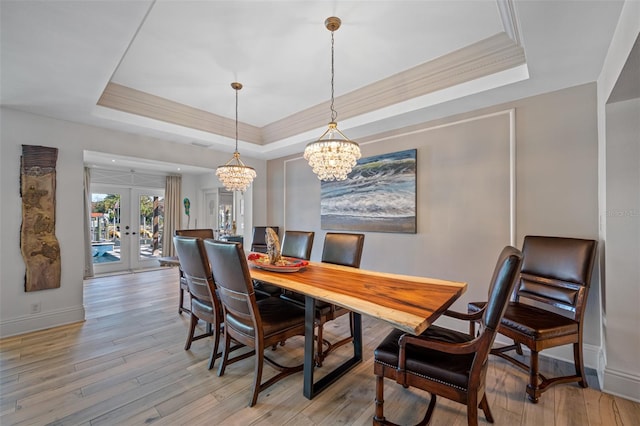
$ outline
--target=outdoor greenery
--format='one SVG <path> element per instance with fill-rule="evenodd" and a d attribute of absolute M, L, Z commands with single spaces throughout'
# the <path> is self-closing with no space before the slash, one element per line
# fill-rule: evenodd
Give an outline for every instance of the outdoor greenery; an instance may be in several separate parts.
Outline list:
<path fill-rule="evenodd" d="M 104 194 L 104 198 L 92 202 L 92 213 L 103 213 L 107 222 L 106 226 L 102 232 L 106 232 L 108 238 L 119 238 L 120 207 L 120 194 Z M 153 203 L 154 197 L 150 196 L 142 196 L 139 201 L 140 209 L 140 235 L 144 238 L 153 238 L 153 233 L 152 226 L 153 222 L 154 208 Z M 160 197 L 159 210 L 159 227 L 162 231 L 164 210 L 164 200 Z"/>
<path fill-rule="evenodd" d="M 97 213 L 106 213 L 109 221 L 112 221 L 120 204 L 120 194 L 107 194 L 103 200 L 93 202 L 92 212 Z M 140 200 L 140 209 L 141 217 L 146 218 L 148 223 L 151 223 L 153 216 L 153 197 L 147 196 L 143 196 Z M 159 215 L 163 216 L 164 204 L 162 201 L 159 208 L 160 210 Z"/>

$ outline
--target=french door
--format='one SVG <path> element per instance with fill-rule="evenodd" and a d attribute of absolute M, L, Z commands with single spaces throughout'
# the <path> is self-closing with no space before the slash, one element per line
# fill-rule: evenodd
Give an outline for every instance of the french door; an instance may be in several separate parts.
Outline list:
<path fill-rule="evenodd" d="M 156 189 L 150 189 L 130 188 L 96 184 L 92 186 L 91 241 L 92 256 L 95 274 L 128 271 L 148 268 L 158 266 L 157 258 L 162 256 L 162 245 L 164 202 L 164 190 Z"/>

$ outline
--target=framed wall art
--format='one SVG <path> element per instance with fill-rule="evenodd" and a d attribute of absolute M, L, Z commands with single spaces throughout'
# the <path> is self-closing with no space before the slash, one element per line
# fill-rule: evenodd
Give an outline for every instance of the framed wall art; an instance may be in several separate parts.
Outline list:
<path fill-rule="evenodd" d="M 61 283 L 61 268 L 60 247 L 55 233 L 56 215 L 56 166 L 58 149 L 49 147 L 28 145 L 22 145 L 22 151 L 20 173 L 20 194 L 22 198 L 22 223 L 20 233 L 20 246 L 26 269 L 25 274 L 25 291 L 28 292 L 48 289 L 59 288 Z"/>
<path fill-rule="evenodd" d="M 408 150 L 362 158 L 357 163 L 345 181 L 321 182 L 321 228 L 328 230 L 361 231 L 402 233 L 416 233 L 416 149 Z"/>

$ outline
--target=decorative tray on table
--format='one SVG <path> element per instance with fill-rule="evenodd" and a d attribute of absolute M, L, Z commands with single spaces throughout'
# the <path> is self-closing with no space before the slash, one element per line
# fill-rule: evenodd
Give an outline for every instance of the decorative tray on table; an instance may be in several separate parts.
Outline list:
<path fill-rule="evenodd" d="M 251 253 L 247 258 L 250 265 L 264 270 L 278 272 L 296 272 L 308 265 L 308 261 L 284 256 L 275 264 L 270 264 L 268 256 L 266 254 L 256 253 Z"/>

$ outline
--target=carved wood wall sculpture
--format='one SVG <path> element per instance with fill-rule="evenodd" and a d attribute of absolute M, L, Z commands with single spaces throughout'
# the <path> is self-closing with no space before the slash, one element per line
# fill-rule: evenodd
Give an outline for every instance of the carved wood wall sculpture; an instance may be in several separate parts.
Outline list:
<path fill-rule="evenodd" d="M 22 145 L 21 168 L 21 185 L 20 192 L 22 199 L 21 252 L 26 266 L 25 281 L 25 291 L 29 292 L 60 287 L 61 273 L 61 265 L 59 244 L 55 234 L 56 176 L 57 148 L 38 146 Z"/>

